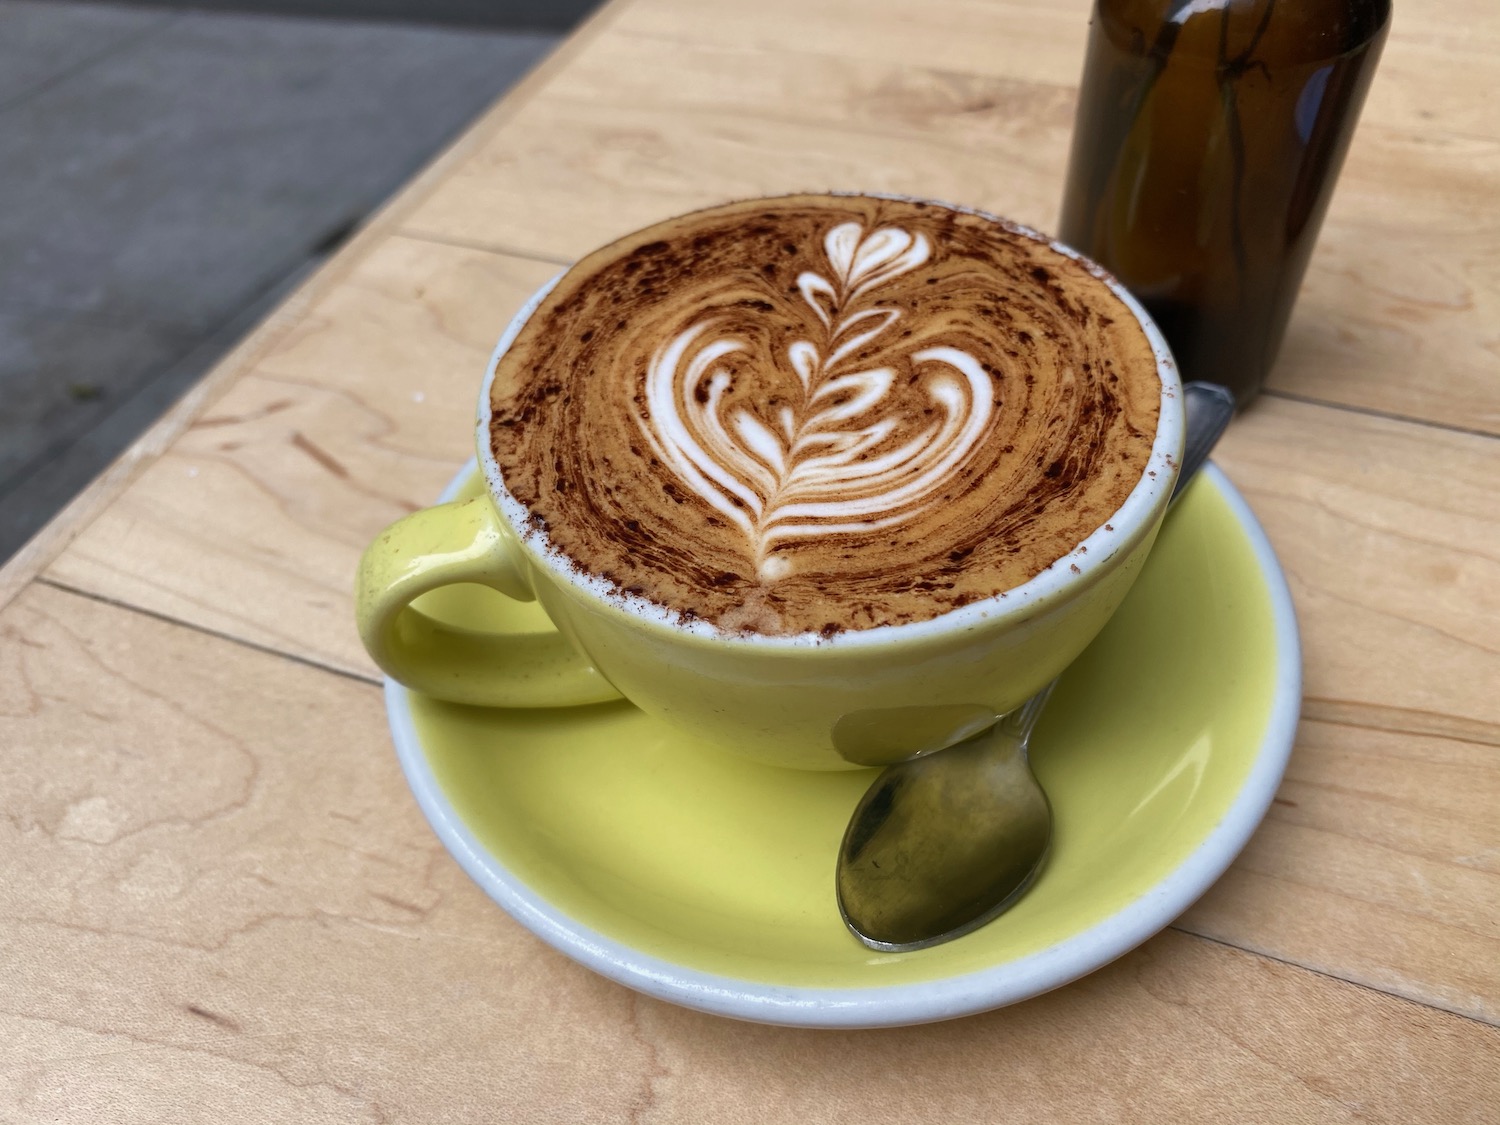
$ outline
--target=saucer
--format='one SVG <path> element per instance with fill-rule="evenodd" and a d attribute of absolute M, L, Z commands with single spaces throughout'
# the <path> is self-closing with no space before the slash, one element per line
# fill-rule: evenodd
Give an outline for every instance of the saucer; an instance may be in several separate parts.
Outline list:
<path fill-rule="evenodd" d="M 702 749 L 623 702 L 547 711 L 482 709 L 433 701 L 386 681 L 387 710 L 398 757 L 422 810 L 449 852 L 502 908 L 563 953 L 622 984 L 677 1004 L 742 1019 L 811 1027 L 878 1027 L 941 1020 L 1004 1006 L 1061 986 L 1118 958 L 1172 921 L 1220 876 L 1250 837 L 1273 797 L 1291 751 L 1300 701 L 1300 646 L 1290 595 L 1273 551 L 1241 495 L 1211 464 L 1174 507 L 1139 580 L 1109 625 L 1064 676 L 1032 740 L 1031 762 L 1054 807 L 1055 839 L 1046 868 L 1027 896 L 999 919 L 971 934 L 935 948 L 900 954 L 872 953 L 845 931 L 834 899 L 834 860 L 848 817 L 877 770 L 819 773 L 785 770 Z M 549 628 L 541 609 L 465 584 L 425 595 L 423 610 L 472 627 L 524 632 Z M 479 494 L 483 484 L 471 463 L 443 498 Z"/>

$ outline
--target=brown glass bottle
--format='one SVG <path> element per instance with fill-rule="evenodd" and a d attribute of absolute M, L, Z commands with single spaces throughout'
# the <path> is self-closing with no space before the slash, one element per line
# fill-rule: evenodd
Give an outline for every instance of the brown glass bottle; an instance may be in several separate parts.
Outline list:
<path fill-rule="evenodd" d="M 1230 386 L 1242 406 L 1259 389 L 1275 357 L 1389 25 L 1391 0 L 1095 0 L 1060 225 L 1060 238 L 1110 269 L 1139 298 L 1163 330 L 1186 378 Z"/>

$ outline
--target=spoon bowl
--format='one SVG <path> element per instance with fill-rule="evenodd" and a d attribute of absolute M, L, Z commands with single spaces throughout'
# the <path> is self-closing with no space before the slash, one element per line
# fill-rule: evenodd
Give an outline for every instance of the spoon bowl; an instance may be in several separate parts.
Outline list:
<path fill-rule="evenodd" d="M 1029 735 L 1056 682 L 982 733 L 946 749 L 885 771 L 866 795 L 842 845 L 837 884 L 839 907 L 846 924 L 870 947 L 891 953 L 923 948 L 935 930 L 952 939 L 989 922 L 1025 892 L 1040 871 L 1050 846 L 1053 819 L 1047 797 L 1031 771 L 1027 755 Z M 924 828 L 938 817 L 955 817 L 965 822 L 987 820 L 1002 803 L 1006 813 L 987 834 L 932 833 Z"/>

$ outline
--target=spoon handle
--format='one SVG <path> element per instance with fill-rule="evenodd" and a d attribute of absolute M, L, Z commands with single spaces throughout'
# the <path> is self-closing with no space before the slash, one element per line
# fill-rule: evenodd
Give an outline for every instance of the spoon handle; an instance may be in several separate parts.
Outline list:
<path fill-rule="evenodd" d="M 997 725 L 1003 733 L 1012 738 L 1024 748 L 1048 701 L 1059 681 L 1054 679 L 1020 706 L 1000 717 Z"/>
<path fill-rule="evenodd" d="M 1175 501 L 1189 481 L 1193 478 L 1204 463 L 1231 420 L 1235 409 L 1235 400 L 1228 388 L 1218 384 L 1196 381 L 1184 384 L 1183 388 L 1186 419 L 1186 442 L 1179 473 L 1171 499 Z"/>

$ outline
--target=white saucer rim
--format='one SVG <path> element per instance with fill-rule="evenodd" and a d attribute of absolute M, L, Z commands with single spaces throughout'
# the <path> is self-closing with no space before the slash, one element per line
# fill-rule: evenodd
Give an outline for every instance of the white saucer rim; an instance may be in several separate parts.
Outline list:
<path fill-rule="evenodd" d="M 743 980 L 688 968 L 637 950 L 584 926 L 532 890 L 486 850 L 446 799 L 424 754 L 404 688 L 387 679 L 385 689 L 387 713 L 398 759 L 421 810 L 448 851 L 494 901 L 544 941 L 603 976 L 662 1000 L 731 1018 L 789 1026 L 837 1029 L 891 1027 L 938 1021 L 991 1010 L 1037 996 L 1093 972 L 1140 945 L 1179 916 L 1219 878 L 1246 845 L 1271 804 L 1290 756 L 1300 713 L 1302 668 L 1298 627 L 1288 584 L 1269 540 L 1242 495 L 1211 462 L 1202 470 L 1229 504 L 1249 541 L 1271 600 L 1276 659 L 1272 712 L 1252 766 L 1226 814 L 1183 862 L 1115 914 L 1049 948 L 1015 960 L 937 980 L 856 988 L 813 988 Z M 449 500 L 477 466 L 471 460 L 441 497 Z"/>

